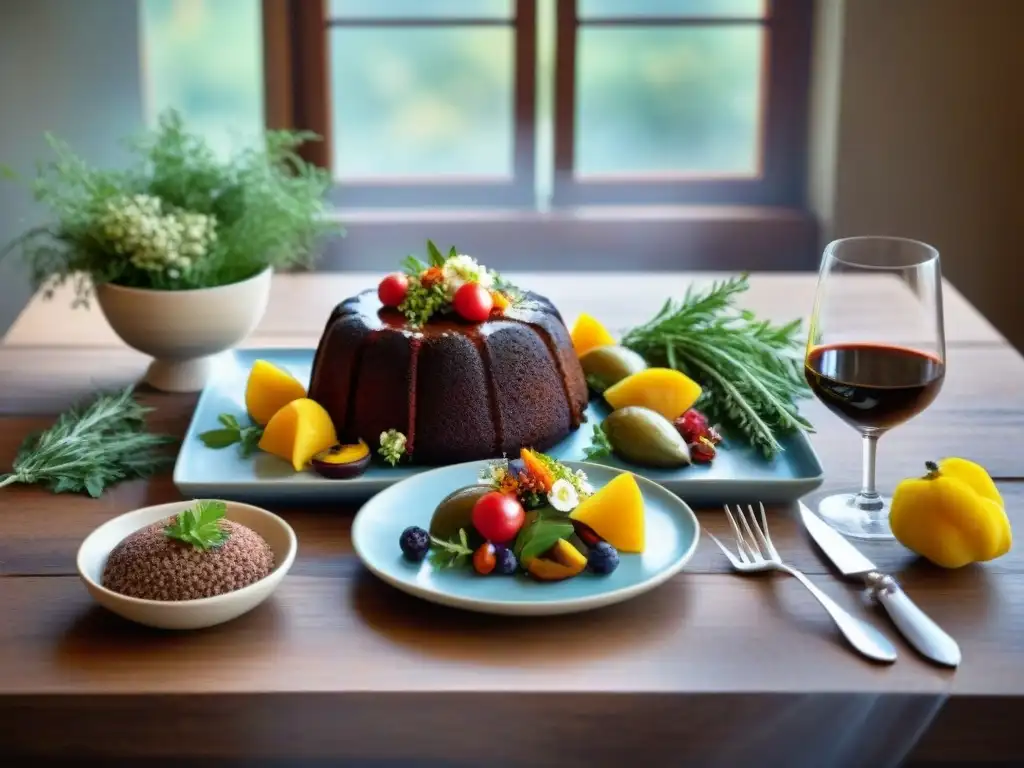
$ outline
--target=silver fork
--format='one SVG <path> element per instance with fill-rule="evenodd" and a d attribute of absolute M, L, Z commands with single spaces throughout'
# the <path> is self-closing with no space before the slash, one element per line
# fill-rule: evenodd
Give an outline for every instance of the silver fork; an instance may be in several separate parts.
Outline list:
<path fill-rule="evenodd" d="M 785 564 L 770 539 L 764 506 L 759 503 L 761 520 L 759 525 L 752 507 L 748 505 L 749 519 L 740 506 L 736 505 L 736 515 L 742 523 L 742 531 L 727 504 L 724 508 L 736 537 L 738 554 L 733 554 L 709 531 L 708 535 L 723 552 L 735 570 L 743 574 L 768 571 L 781 571 L 796 577 L 811 593 L 827 611 L 843 634 L 853 647 L 865 656 L 878 661 L 891 662 L 896 661 L 896 650 L 889 640 L 870 624 L 854 617 L 836 603 L 801 572 Z"/>

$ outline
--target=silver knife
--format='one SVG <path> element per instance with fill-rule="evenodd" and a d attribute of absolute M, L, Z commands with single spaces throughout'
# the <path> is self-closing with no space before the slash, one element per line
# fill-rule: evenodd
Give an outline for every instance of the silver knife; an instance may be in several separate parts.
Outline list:
<path fill-rule="evenodd" d="M 872 595 L 885 609 L 895 625 L 911 644 L 926 657 L 940 664 L 955 667 L 961 662 L 961 652 L 958 644 L 917 606 L 906 594 L 892 576 L 878 572 L 874 563 L 865 556 L 841 534 L 836 531 L 814 513 L 800 501 L 799 508 L 805 528 L 816 543 L 845 576 L 861 578 L 868 587 Z"/>

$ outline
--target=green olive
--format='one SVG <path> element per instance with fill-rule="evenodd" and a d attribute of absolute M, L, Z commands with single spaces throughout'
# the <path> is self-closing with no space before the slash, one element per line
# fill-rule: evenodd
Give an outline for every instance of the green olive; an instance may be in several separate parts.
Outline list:
<path fill-rule="evenodd" d="M 670 421 L 655 411 L 639 406 L 629 406 L 613 411 L 603 422 L 602 427 L 615 453 L 625 460 L 640 465 L 654 467 L 678 467 L 690 464 L 690 451 L 685 441 Z"/>
<path fill-rule="evenodd" d="M 474 485 L 461 488 L 449 494 L 437 506 L 430 521 L 429 532 L 432 536 L 445 540 L 458 536 L 459 529 L 465 529 L 467 534 L 472 537 L 475 531 L 472 522 L 472 510 L 478 499 L 493 489 L 489 486 L 481 485 Z"/>
<path fill-rule="evenodd" d="M 584 354 L 580 361 L 590 387 L 599 394 L 623 379 L 648 367 L 643 357 L 632 350 L 618 345 L 609 345 L 596 348 Z"/>

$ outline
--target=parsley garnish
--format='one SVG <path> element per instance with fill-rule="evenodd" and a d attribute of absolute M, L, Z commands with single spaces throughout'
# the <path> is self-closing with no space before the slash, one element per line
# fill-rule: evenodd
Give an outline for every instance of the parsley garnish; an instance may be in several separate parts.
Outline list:
<path fill-rule="evenodd" d="M 612 454 L 612 447 L 600 424 L 595 424 L 593 428 L 593 432 L 590 445 L 584 451 L 584 458 L 588 460 L 592 460 L 606 457 Z"/>
<path fill-rule="evenodd" d="M 257 448 L 264 431 L 262 427 L 251 423 L 243 427 L 236 417 L 230 414 L 220 414 L 217 419 L 223 428 L 211 430 L 202 433 L 198 436 L 206 446 L 213 449 L 219 449 L 227 447 L 236 443 L 240 443 L 240 452 L 243 458 L 249 457 Z"/>
<path fill-rule="evenodd" d="M 430 555 L 430 563 L 438 568 L 461 567 L 465 566 L 473 555 L 473 551 L 469 546 L 468 538 L 465 529 L 460 528 L 457 537 L 453 537 L 447 541 L 431 536 L 432 545 Z"/>
<path fill-rule="evenodd" d="M 221 522 L 226 512 L 226 504 L 220 501 L 198 501 L 194 506 L 183 511 L 176 517 L 175 521 L 164 528 L 164 533 L 169 537 L 191 545 L 196 549 L 205 550 L 221 546 L 229 539 L 229 533 Z"/>

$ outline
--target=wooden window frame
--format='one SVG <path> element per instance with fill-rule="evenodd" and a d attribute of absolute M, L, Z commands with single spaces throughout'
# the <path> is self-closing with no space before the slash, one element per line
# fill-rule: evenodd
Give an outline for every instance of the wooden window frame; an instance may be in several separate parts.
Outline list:
<path fill-rule="evenodd" d="M 516 36 L 515 184 L 480 187 L 476 182 L 447 182 L 402 186 L 400 179 L 340 189 L 330 201 L 336 206 L 329 214 L 345 225 L 347 235 L 328 244 L 321 263 L 326 269 L 381 269 L 382 254 L 420 253 L 426 236 L 441 244 L 457 244 L 464 252 L 486 254 L 487 263 L 498 270 L 533 269 L 627 270 L 632 269 L 794 270 L 813 269 L 819 257 L 819 228 L 804 199 L 813 0 L 769 0 L 772 30 L 768 50 L 770 93 L 765 121 L 764 174 L 760 184 L 686 179 L 660 180 L 652 186 L 641 177 L 596 184 L 572 176 L 571 132 L 556 128 L 555 200 L 550 208 L 538 209 L 534 187 L 535 118 L 536 0 L 517 0 L 516 18 L 534 27 L 529 35 Z M 264 0 L 265 114 L 269 128 L 303 128 L 319 132 L 325 140 L 305 145 L 300 152 L 310 161 L 329 168 L 332 156 L 326 35 L 322 34 L 326 0 Z M 556 99 L 564 95 L 568 82 L 555 81 Z M 570 50 L 563 45 L 555 55 L 565 57 Z M 307 41 L 323 38 L 322 46 Z"/>
<path fill-rule="evenodd" d="M 766 0 L 766 12 L 763 19 L 746 18 L 621 16 L 579 19 L 577 0 L 557 0 L 554 155 L 555 159 L 554 205 L 561 206 L 616 203 L 647 204 L 730 204 L 803 206 L 806 169 L 806 141 L 813 0 Z M 575 153 L 577 100 L 578 40 L 580 27 L 624 28 L 663 25 L 686 27 L 760 24 L 765 30 L 761 91 L 761 134 L 759 138 L 760 171 L 756 176 L 742 175 L 651 174 L 577 175 Z"/>
<path fill-rule="evenodd" d="M 302 151 L 307 160 L 329 169 L 333 162 L 331 123 L 328 28 L 456 28 L 489 27 L 508 28 L 513 36 L 512 91 L 513 95 L 512 172 L 510 176 L 445 176 L 336 180 L 329 200 L 338 207 L 421 206 L 472 208 L 477 207 L 532 207 L 535 183 L 536 39 L 536 0 L 514 0 L 512 16 L 508 19 L 481 17 L 411 18 L 378 17 L 330 19 L 326 0 L 263 0 L 264 8 L 264 40 L 268 72 L 276 71 L 275 84 L 267 84 L 267 112 L 276 124 L 304 128 L 323 136 L 323 141 L 308 144 Z"/>

